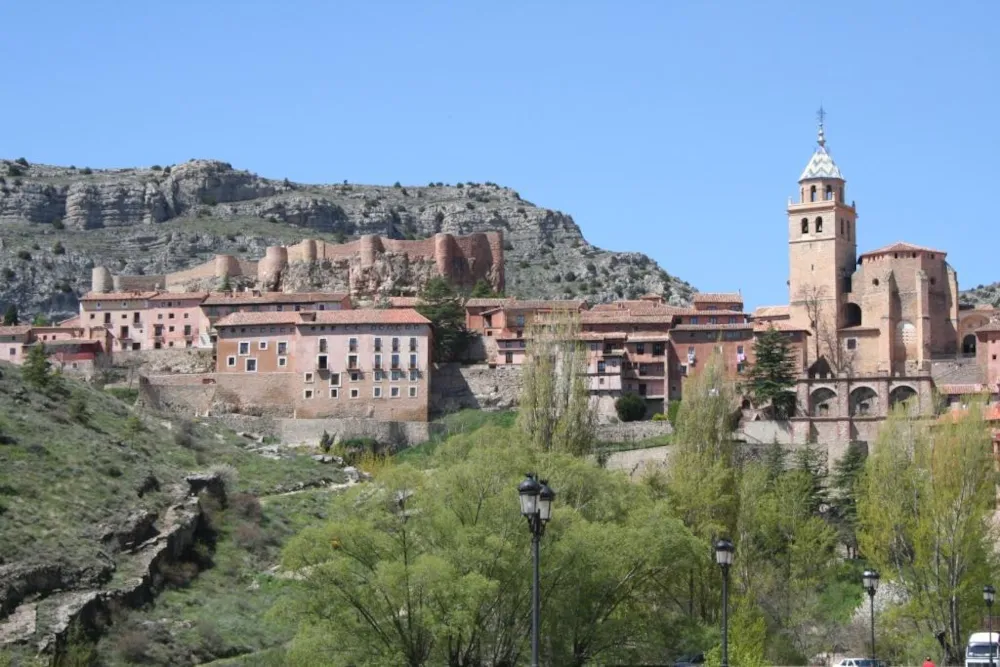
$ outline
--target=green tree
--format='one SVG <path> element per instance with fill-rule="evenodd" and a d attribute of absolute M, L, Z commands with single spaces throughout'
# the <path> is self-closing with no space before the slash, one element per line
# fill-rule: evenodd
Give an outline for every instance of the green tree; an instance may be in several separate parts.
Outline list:
<path fill-rule="evenodd" d="M 848 446 L 844 456 L 835 463 L 832 478 L 834 517 L 840 539 L 848 553 L 848 557 L 857 557 L 857 482 L 864 469 L 867 451 L 861 443 L 851 442 Z"/>
<path fill-rule="evenodd" d="M 900 632 L 910 631 L 913 637 L 929 637 L 943 627 L 951 647 L 963 647 L 968 632 L 978 629 L 981 617 L 981 585 L 995 578 L 997 567 L 995 547 L 998 532 L 992 519 L 996 494 L 995 460 L 992 455 L 992 437 L 979 405 L 973 405 L 966 416 L 932 427 L 896 409 L 883 426 L 858 482 L 857 510 L 859 547 L 862 554 L 906 596 L 895 614 L 901 620 Z M 898 662 L 920 658 L 909 654 Z"/>
<path fill-rule="evenodd" d="M 469 298 L 494 298 L 501 297 L 502 294 L 494 290 L 488 281 L 484 279 L 479 279 L 475 284 L 469 294 Z"/>
<path fill-rule="evenodd" d="M 3 326 L 15 326 L 19 325 L 19 316 L 16 304 L 10 303 L 5 311 L 3 319 Z"/>
<path fill-rule="evenodd" d="M 573 313 L 563 312 L 536 319 L 528 325 L 526 359 L 522 367 L 522 388 L 518 403 L 518 423 L 533 445 L 542 450 L 552 449 L 582 455 L 590 452 L 594 442 L 594 412 L 590 409 L 589 396 L 585 382 L 586 374 L 586 353 L 579 339 L 579 316 Z"/>
<path fill-rule="evenodd" d="M 25 382 L 40 390 L 48 388 L 53 384 L 53 375 L 51 371 L 51 365 L 48 360 L 45 348 L 41 343 L 37 343 L 29 347 L 29 351 L 25 360 L 22 371 Z"/>
<path fill-rule="evenodd" d="M 34 316 L 32 323 L 33 326 L 50 326 L 50 320 L 43 314 L 39 313 Z"/>
<path fill-rule="evenodd" d="M 434 340 L 434 360 L 439 361 L 454 361 L 461 357 L 471 340 L 471 334 L 465 326 L 465 313 L 460 296 L 444 277 L 436 276 L 428 280 L 419 294 L 416 310 L 430 321 Z"/>
<path fill-rule="evenodd" d="M 637 394 L 630 392 L 618 398 L 615 402 L 615 409 L 619 419 L 624 422 L 628 422 L 641 420 L 646 415 L 646 404 L 644 399 Z"/>
<path fill-rule="evenodd" d="M 224 275 L 220 278 L 218 286 L 218 290 L 222 292 L 229 292 L 232 288 L 230 279 L 228 275 Z"/>
<path fill-rule="evenodd" d="M 319 443 L 320 449 L 325 453 L 329 452 L 333 444 L 333 439 L 328 432 L 324 430 Z"/>
<path fill-rule="evenodd" d="M 142 420 L 136 415 L 130 415 L 126 420 L 124 426 L 124 434 L 127 441 L 134 444 L 137 440 L 139 436 L 145 429 Z"/>
<path fill-rule="evenodd" d="M 647 664 L 674 650 L 688 628 L 675 598 L 683 584 L 672 576 L 678 564 L 692 557 L 697 543 L 670 513 L 667 502 L 622 475 L 600 469 L 590 461 L 555 452 L 541 452 L 521 441 L 512 430 L 490 427 L 448 440 L 432 456 L 433 475 L 400 464 L 385 471 L 374 484 L 352 489 L 334 499 L 325 524 L 307 529 L 290 543 L 283 556 L 284 569 L 303 574 L 305 586 L 297 597 L 286 599 L 276 612 L 299 627 L 288 653 L 289 664 L 306 664 L 320 654 L 326 664 L 436 666 L 523 664 L 530 627 L 530 538 L 513 492 L 527 469 L 552 471 L 550 483 L 559 493 L 553 519 L 544 536 L 542 663 L 554 665 Z"/>
<path fill-rule="evenodd" d="M 795 397 L 792 391 L 795 381 L 795 367 L 786 337 L 772 326 L 765 331 L 758 334 L 754 342 L 754 363 L 748 371 L 744 389 L 750 395 L 757 406 L 771 406 L 776 418 L 785 419 L 794 415 Z"/>

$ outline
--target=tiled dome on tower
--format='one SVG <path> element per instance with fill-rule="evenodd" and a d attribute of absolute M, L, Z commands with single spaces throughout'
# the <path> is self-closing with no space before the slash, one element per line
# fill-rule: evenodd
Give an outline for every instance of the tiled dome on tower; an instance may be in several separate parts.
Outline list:
<path fill-rule="evenodd" d="M 842 174 L 825 147 L 825 138 L 821 111 L 817 143 L 819 144 L 799 179 L 800 182 L 812 179 L 835 179 L 844 180 Z"/>

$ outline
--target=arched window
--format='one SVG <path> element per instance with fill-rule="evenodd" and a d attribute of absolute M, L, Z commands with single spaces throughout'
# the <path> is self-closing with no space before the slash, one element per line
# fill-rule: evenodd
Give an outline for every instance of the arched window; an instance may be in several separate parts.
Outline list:
<path fill-rule="evenodd" d="M 848 302 L 844 306 L 843 318 L 844 322 L 843 327 L 849 327 L 860 326 L 862 323 L 862 312 L 860 306 L 855 303 Z"/>
<path fill-rule="evenodd" d="M 803 218 L 801 222 L 801 233 L 806 234 L 808 234 L 809 230 L 809 222 L 807 218 Z"/>
<path fill-rule="evenodd" d="M 820 234 L 823 230 L 823 222 L 822 217 L 817 217 L 815 222 L 816 232 Z"/>
<path fill-rule="evenodd" d="M 843 202 L 844 200 L 844 188 L 840 186 L 839 191 L 839 201 Z"/>
<path fill-rule="evenodd" d="M 804 201 L 805 194 L 805 190 L 804 187 L 802 188 L 800 188 L 800 201 Z"/>
<path fill-rule="evenodd" d="M 816 199 L 816 187 L 817 186 L 813 185 L 810 188 L 810 201 L 815 203 Z"/>
<path fill-rule="evenodd" d="M 829 200 L 833 199 L 833 191 L 832 186 L 828 185 L 826 186 L 825 195 L 825 200 Z"/>
<path fill-rule="evenodd" d="M 843 218 L 841 218 L 840 221 L 840 232 L 841 236 L 845 236 L 845 222 Z"/>

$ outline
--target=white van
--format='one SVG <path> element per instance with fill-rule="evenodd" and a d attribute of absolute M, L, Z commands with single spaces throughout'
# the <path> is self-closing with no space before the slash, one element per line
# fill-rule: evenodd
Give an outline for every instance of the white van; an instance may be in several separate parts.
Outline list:
<path fill-rule="evenodd" d="M 993 665 L 1000 665 L 1000 633 L 979 632 L 971 634 L 969 638 L 966 650 L 965 667 L 981 666 L 987 666 L 990 662 L 991 643 L 992 645 Z"/>

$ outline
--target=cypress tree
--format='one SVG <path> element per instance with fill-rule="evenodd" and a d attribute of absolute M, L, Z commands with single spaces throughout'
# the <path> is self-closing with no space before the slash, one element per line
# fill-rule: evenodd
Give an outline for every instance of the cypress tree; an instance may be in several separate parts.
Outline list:
<path fill-rule="evenodd" d="M 755 404 L 759 406 L 770 404 L 777 418 L 787 418 L 794 414 L 795 397 L 792 391 L 795 380 L 795 368 L 787 341 L 784 335 L 772 326 L 758 335 L 754 343 L 754 354 L 755 360 L 747 375 L 747 381 L 744 388 L 751 396 Z"/>

